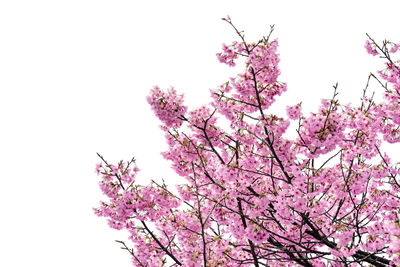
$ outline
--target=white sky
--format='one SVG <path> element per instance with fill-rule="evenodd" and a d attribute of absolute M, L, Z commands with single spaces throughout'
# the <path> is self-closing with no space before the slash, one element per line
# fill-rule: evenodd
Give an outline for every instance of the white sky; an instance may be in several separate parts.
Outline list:
<path fill-rule="evenodd" d="M 288 92 L 279 100 L 282 105 L 291 105 L 302 101 L 306 111 L 316 109 L 320 98 L 332 96 L 332 84 L 339 82 L 340 98 L 344 102 L 357 102 L 370 72 L 382 68 L 382 61 L 368 55 L 363 48 L 367 32 L 378 40 L 386 38 L 399 42 L 399 1 L 328 1 L 273 1 L 100 1 L 77 0 L 61 1 L 0 1 L 0 179 L 0 202 L 1 208 L 0 231 L 0 266 L 98 266 L 130 266 L 130 256 L 115 243 L 115 239 L 128 239 L 126 234 L 110 229 L 104 219 L 96 217 L 92 211 L 102 197 L 94 170 L 98 151 L 109 161 L 127 160 L 134 156 L 141 171 L 141 181 L 164 178 L 168 181 L 181 182 L 160 154 L 166 147 L 163 136 L 145 98 L 153 84 L 166 88 L 173 85 L 186 95 L 186 102 L 192 107 L 208 102 L 209 88 L 215 88 L 239 70 L 218 63 L 215 54 L 220 51 L 221 45 L 238 39 L 229 25 L 220 19 L 229 14 L 237 27 L 245 30 L 248 41 L 256 41 L 264 34 L 268 34 L 269 24 L 275 24 L 274 38 L 279 38 L 281 59 L 281 81 L 288 82 Z"/>

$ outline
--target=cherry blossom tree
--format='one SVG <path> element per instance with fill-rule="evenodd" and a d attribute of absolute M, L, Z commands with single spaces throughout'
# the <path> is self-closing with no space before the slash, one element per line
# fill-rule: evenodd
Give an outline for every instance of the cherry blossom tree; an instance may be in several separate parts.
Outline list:
<path fill-rule="evenodd" d="M 285 83 L 278 81 L 279 73 L 278 41 L 270 39 L 273 27 L 268 35 L 253 43 L 246 42 L 242 31 L 237 30 L 228 16 L 225 21 L 233 27 L 239 40 L 224 46 L 217 56 L 220 62 L 234 67 L 239 57 L 244 59 L 243 71 L 211 92 L 211 103 L 196 109 L 188 109 L 184 103 L 184 98 L 173 89 L 163 90 L 154 86 L 147 99 L 156 116 L 160 119 L 169 148 L 163 155 L 182 179 L 175 192 L 163 182 L 152 181 L 150 185 L 140 185 L 134 182 L 138 171 L 134 160 L 110 164 L 100 155 L 101 161 L 95 169 L 101 178 L 100 188 L 108 198 L 95 209 L 96 214 L 107 218 L 111 228 L 128 230 L 130 243 L 116 241 L 131 254 L 133 266 L 400 266 L 400 185 L 398 164 L 383 151 L 382 143 L 400 143 L 400 74 L 399 63 L 394 57 L 400 45 L 384 40 L 381 45 L 369 36 L 365 46 L 369 54 L 385 59 L 384 69 L 368 76 L 366 87 L 362 93 L 361 103 L 357 105 L 342 105 L 338 99 L 338 85 L 334 85 L 332 98 L 322 100 L 317 112 L 303 115 L 301 103 L 286 108 L 287 114 L 273 114 L 268 109 L 287 88 Z M 384 95 L 379 102 L 368 89 L 373 81 Z M 289 138 L 286 133 L 289 128 L 295 131 L 296 138 Z"/>

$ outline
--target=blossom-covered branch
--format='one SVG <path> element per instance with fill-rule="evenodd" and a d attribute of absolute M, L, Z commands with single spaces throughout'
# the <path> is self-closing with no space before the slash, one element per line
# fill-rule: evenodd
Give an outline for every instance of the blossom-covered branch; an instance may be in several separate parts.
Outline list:
<path fill-rule="evenodd" d="M 399 165 L 383 150 L 382 143 L 400 143 L 400 68 L 396 55 L 400 45 L 386 40 L 380 45 L 369 36 L 365 46 L 369 54 L 381 56 L 386 62 L 384 69 L 368 76 L 367 84 L 362 93 L 361 103 L 356 105 L 344 105 L 340 103 L 336 84 L 331 98 L 322 100 L 317 111 L 307 114 L 302 111 L 302 103 L 286 106 L 286 114 L 273 114 L 269 108 L 287 88 L 285 83 L 278 81 L 279 69 L 278 40 L 271 40 L 272 27 L 268 35 L 255 42 L 247 42 L 244 34 L 226 17 L 225 21 L 232 26 L 239 40 L 222 46 L 222 52 L 216 55 L 219 61 L 233 67 L 239 58 L 245 59 L 242 71 L 215 89 L 211 90 L 211 103 L 190 110 L 184 103 L 184 98 L 173 88 L 166 91 L 154 86 L 147 99 L 156 116 L 160 119 L 169 148 L 163 155 L 182 179 L 182 183 L 176 186 L 177 194 L 166 185 L 154 181 L 148 185 L 136 185 L 135 178 L 139 170 L 134 165 L 134 160 L 111 165 L 100 155 L 102 162 L 95 168 L 101 177 L 100 188 L 108 198 L 95 211 L 97 215 L 107 217 L 112 228 L 127 229 L 133 248 L 119 241 L 131 255 L 133 266 L 165 266 L 169 264 L 183 266 L 300 266 L 379 266 L 400 265 L 400 196 Z M 368 90 L 374 80 L 383 88 L 383 100 L 378 102 Z M 296 138 L 290 138 L 285 134 L 294 122 Z"/>

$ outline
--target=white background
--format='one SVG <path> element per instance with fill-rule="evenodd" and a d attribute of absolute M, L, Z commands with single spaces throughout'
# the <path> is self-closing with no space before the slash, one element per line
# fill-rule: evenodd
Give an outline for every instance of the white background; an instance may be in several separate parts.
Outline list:
<path fill-rule="evenodd" d="M 248 41 L 255 41 L 268 32 L 270 24 L 275 24 L 274 38 L 279 38 L 282 74 L 280 80 L 288 83 L 288 92 L 277 102 L 284 106 L 302 101 L 306 111 L 316 110 L 320 97 L 329 98 L 332 93 L 332 85 L 338 82 L 342 102 L 358 102 L 368 74 L 382 68 L 382 61 L 367 54 L 363 48 L 367 31 L 378 40 L 385 38 L 400 42 L 398 1 L 328 1 L 291 1 L 118 1 L 87 0 L 49 1 L 9 1 L 0 1 L 0 230 L 0 266 L 130 266 L 130 256 L 115 243 L 115 239 L 127 240 L 127 235 L 109 228 L 103 218 L 96 217 L 92 210 L 102 197 L 94 170 L 98 151 L 109 161 L 128 160 L 134 155 L 141 170 L 140 179 L 144 184 L 151 179 L 163 178 L 172 182 L 184 182 L 169 169 L 169 164 L 159 155 L 166 147 L 163 136 L 145 98 L 150 88 L 155 85 L 167 88 L 172 85 L 186 96 L 186 102 L 191 108 L 208 102 L 209 90 L 218 86 L 239 70 L 218 63 L 215 54 L 220 51 L 221 45 L 238 39 L 229 25 L 220 19 L 229 14 L 238 28 L 245 30 Z"/>

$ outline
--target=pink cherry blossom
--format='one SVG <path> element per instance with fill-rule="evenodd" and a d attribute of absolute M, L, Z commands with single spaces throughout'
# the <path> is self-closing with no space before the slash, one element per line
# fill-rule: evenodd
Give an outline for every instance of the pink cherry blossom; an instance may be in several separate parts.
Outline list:
<path fill-rule="evenodd" d="M 151 91 L 149 96 L 147 97 L 147 101 L 151 106 L 157 117 L 168 127 L 179 127 L 182 123 L 181 117 L 186 113 L 187 107 L 183 105 L 183 95 L 177 95 L 175 88 L 170 88 L 167 92 L 163 92 L 159 87 L 155 86 Z"/>
<path fill-rule="evenodd" d="M 374 44 L 370 44 L 372 43 L 368 40 L 365 43 L 365 47 L 368 53 L 374 56 L 378 55 L 379 53 L 376 49 L 375 45 Z"/>
<path fill-rule="evenodd" d="M 338 85 L 334 85 L 333 96 L 322 100 L 317 110 L 303 115 L 300 104 L 286 107 L 286 114 L 274 114 L 269 108 L 287 89 L 286 84 L 280 81 L 278 40 L 270 40 L 270 34 L 255 42 L 247 42 L 242 32 L 234 26 L 228 16 L 224 21 L 228 22 L 238 35 L 238 40 L 222 47 L 222 52 L 217 54 L 219 61 L 230 66 L 243 61 L 242 71 L 211 91 L 211 103 L 190 110 L 183 104 L 183 97 L 172 88 L 165 91 L 156 86 L 151 90 L 147 100 L 155 114 L 161 121 L 168 147 L 162 154 L 171 164 L 172 169 L 179 175 L 180 183 L 174 188 L 154 179 L 147 185 L 138 184 L 136 178 L 139 172 L 134 159 L 127 162 L 109 163 L 101 156 L 95 170 L 100 179 L 99 185 L 106 198 L 94 211 L 96 215 L 107 218 L 109 226 L 114 229 L 128 231 L 128 241 L 117 241 L 131 255 L 133 266 L 368 266 L 400 266 L 400 163 L 384 151 L 384 144 L 400 142 L 400 62 L 393 57 L 400 46 L 385 40 L 381 46 L 370 37 L 365 44 L 368 54 L 380 56 L 386 60 L 384 68 L 368 77 L 382 85 L 382 99 L 374 99 L 365 88 L 360 103 L 343 105 L 338 94 Z M 294 138 L 286 137 L 285 133 L 291 130 L 291 120 L 298 120 Z"/>
<path fill-rule="evenodd" d="M 290 119 L 294 120 L 299 119 L 302 114 L 301 109 L 301 104 L 298 104 L 294 106 L 287 106 L 286 109 L 287 114 Z"/>

